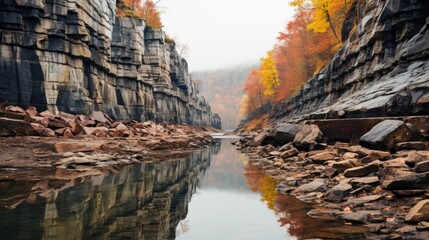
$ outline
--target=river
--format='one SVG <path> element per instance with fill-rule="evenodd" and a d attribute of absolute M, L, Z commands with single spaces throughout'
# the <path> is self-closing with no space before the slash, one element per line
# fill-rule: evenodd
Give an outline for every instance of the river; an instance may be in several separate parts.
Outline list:
<path fill-rule="evenodd" d="M 0 239 L 137 239 L 154 240 L 169 239 L 192 240 L 279 239 L 308 239 L 313 238 L 336 239 L 365 239 L 363 228 L 344 225 L 340 222 L 314 219 L 306 215 L 312 205 L 300 201 L 289 195 L 278 194 L 275 188 L 276 180 L 264 174 L 262 170 L 250 165 L 245 157 L 239 153 L 231 143 L 234 139 L 223 138 L 210 148 L 196 151 L 188 157 L 172 161 L 147 163 L 131 165 L 93 177 L 83 177 L 68 181 L 49 178 L 29 181 L 21 181 L 17 180 L 0 183 Z M 50 191 L 41 193 L 36 191 L 40 186 L 48 187 Z"/>

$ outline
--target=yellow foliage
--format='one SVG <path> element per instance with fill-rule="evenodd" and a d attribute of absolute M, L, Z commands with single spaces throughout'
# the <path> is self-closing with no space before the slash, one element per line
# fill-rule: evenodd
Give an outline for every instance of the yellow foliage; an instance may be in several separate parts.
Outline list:
<path fill-rule="evenodd" d="M 260 74 L 265 90 L 264 94 L 268 96 L 273 95 L 280 84 L 280 81 L 278 75 L 276 64 L 274 58 L 274 51 L 272 50 L 268 51 L 265 57 L 261 58 L 261 61 Z"/>

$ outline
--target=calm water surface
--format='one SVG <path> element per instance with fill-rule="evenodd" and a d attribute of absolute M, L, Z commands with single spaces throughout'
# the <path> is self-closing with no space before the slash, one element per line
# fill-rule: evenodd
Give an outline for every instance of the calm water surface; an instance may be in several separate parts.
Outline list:
<path fill-rule="evenodd" d="M 361 228 L 347 227 L 338 222 L 329 222 L 310 218 L 306 214 L 312 206 L 301 202 L 292 196 L 277 194 L 275 189 L 276 181 L 263 173 L 260 169 L 250 166 L 247 161 L 230 143 L 235 140 L 222 137 L 218 144 L 208 149 L 198 150 L 188 157 L 161 163 L 147 163 L 128 166 L 112 171 L 107 171 L 96 177 L 75 176 L 72 180 L 63 177 L 64 172 L 58 170 L 46 173 L 42 176 L 32 176 L 30 180 L 16 180 L 0 181 L 0 239 L 139 239 L 150 240 L 173 239 L 188 240 L 283 239 L 305 239 L 314 238 L 337 239 L 365 239 Z"/>

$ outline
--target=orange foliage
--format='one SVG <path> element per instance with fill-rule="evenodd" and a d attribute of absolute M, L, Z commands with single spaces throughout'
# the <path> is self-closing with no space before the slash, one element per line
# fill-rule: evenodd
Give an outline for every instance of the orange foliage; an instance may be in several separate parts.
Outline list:
<path fill-rule="evenodd" d="M 295 0 L 291 3 L 298 7 L 293 20 L 288 23 L 284 32 L 280 33 L 277 44 L 272 51 L 269 51 L 267 57 L 261 59 L 261 66 L 258 71 L 252 71 L 249 75 L 244 89 L 247 96 L 242 101 L 242 113 L 247 114 L 269 101 L 279 102 L 290 97 L 297 93 L 307 81 L 323 68 L 332 57 L 341 45 L 336 32 L 340 32 L 341 26 L 344 21 L 348 7 L 350 7 L 354 0 Z M 275 64 L 275 69 L 274 74 L 267 74 L 263 67 L 266 64 L 271 65 Z M 278 75 L 279 83 L 268 85 L 271 81 L 267 81 L 267 76 Z M 265 89 L 264 94 L 260 97 L 257 90 L 261 90 L 261 84 Z M 322 18 L 324 10 L 329 11 L 327 19 Z M 328 8 L 322 8 L 325 2 L 329 3 Z M 264 102 L 258 100 L 263 98 Z M 276 86 L 270 88 L 271 85 Z"/>
<path fill-rule="evenodd" d="M 298 91 L 304 83 L 316 73 L 321 70 L 324 66 L 334 54 L 336 49 L 334 47 L 339 43 L 332 31 L 328 31 L 323 33 L 317 33 L 307 30 L 308 26 L 311 22 L 313 14 L 313 10 L 307 10 L 301 7 L 297 12 L 293 21 L 289 22 L 285 32 L 280 34 L 276 48 L 276 59 L 278 72 L 281 84 L 278 90 L 276 100 L 281 100 L 290 97 Z"/>
<path fill-rule="evenodd" d="M 147 25 L 155 29 L 160 29 L 162 26 L 161 18 L 160 17 L 160 13 L 155 4 L 152 0 L 147 0 L 143 2 L 143 0 L 123 0 L 117 4 L 116 15 L 122 17 L 132 17 L 141 19 L 145 19 Z"/>

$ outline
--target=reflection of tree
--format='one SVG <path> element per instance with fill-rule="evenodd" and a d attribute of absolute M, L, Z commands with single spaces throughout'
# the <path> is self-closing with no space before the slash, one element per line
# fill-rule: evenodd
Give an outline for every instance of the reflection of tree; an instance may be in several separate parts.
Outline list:
<path fill-rule="evenodd" d="M 247 164 L 244 168 L 248 186 L 255 192 L 259 192 L 261 195 L 261 201 L 265 202 L 268 208 L 274 211 L 281 226 L 286 228 L 290 235 L 295 236 L 299 239 L 317 238 L 328 239 L 365 239 L 365 236 L 360 232 L 366 232 L 362 227 L 346 226 L 337 221 L 331 221 L 311 218 L 307 214 L 312 208 L 311 204 L 305 203 L 290 195 L 281 194 L 277 193 L 276 189 L 277 181 L 264 173 L 260 168 Z"/>

